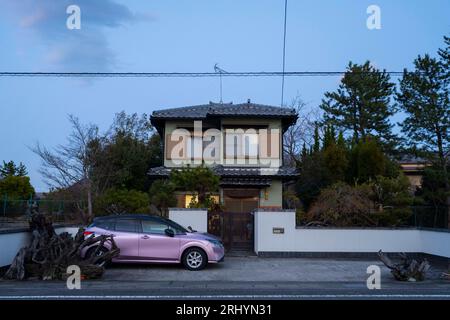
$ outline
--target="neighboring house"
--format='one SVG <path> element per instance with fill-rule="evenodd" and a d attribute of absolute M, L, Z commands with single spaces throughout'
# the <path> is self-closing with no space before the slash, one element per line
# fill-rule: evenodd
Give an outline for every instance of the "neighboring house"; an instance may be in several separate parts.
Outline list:
<path fill-rule="evenodd" d="M 235 231 L 244 235 L 250 232 L 251 213 L 254 209 L 281 210 L 283 205 L 283 183 L 294 180 L 298 175 L 295 168 L 283 166 L 282 147 L 284 131 L 297 121 L 298 114 L 292 109 L 250 103 L 250 99 L 247 103 L 240 104 L 226 103 L 215 103 L 154 111 L 151 116 L 151 122 L 162 137 L 164 148 L 164 166 L 153 168 L 147 173 L 154 179 L 169 177 L 171 171 L 187 165 L 199 165 L 204 161 L 220 178 L 220 190 L 214 197 L 223 205 L 224 211 L 222 219 L 234 217 L 231 223 Z M 186 208 L 195 195 L 188 193 L 177 193 L 178 207 Z"/>
<path fill-rule="evenodd" d="M 426 167 L 431 165 L 430 162 L 425 159 L 418 157 L 410 155 L 403 155 L 398 162 L 403 172 L 408 179 L 410 183 L 412 191 L 416 191 L 417 189 L 421 187 L 422 183 L 423 172 Z"/>

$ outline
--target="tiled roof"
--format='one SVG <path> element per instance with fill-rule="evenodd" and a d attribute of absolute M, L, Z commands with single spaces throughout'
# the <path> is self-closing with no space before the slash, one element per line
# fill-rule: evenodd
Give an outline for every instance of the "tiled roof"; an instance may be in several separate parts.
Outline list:
<path fill-rule="evenodd" d="M 261 178 L 225 178 L 220 181 L 220 185 L 223 186 L 263 186 L 263 187 L 272 185 L 271 184 L 271 179 Z"/>
<path fill-rule="evenodd" d="M 170 174 L 171 173 L 171 169 L 164 166 L 158 166 L 160 167 L 156 167 L 150 168 L 147 174 L 152 177 L 158 177 L 156 176 L 164 177 L 168 177 Z"/>
<path fill-rule="evenodd" d="M 238 104 L 228 103 L 216 103 L 210 102 L 209 104 L 166 109 L 154 111 L 151 116 L 151 120 L 166 119 L 205 119 L 212 116 L 243 116 L 266 117 L 289 118 L 297 119 L 297 114 L 295 109 L 258 104 L 252 103 L 250 102 Z"/>
<path fill-rule="evenodd" d="M 250 167 L 227 167 L 220 165 L 218 165 L 213 167 L 214 172 L 222 177 L 240 177 L 247 176 L 251 177 L 266 176 L 289 177 L 294 177 L 298 175 L 296 169 L 291 167 L 270 168 Z"/>
<path fill-rule="evenodd" d="M 426 163 L 427 161 L 426 159 L 418 156 L 407 154 L 403 155 L 402 155 L 398 161 L 401 163 Z"/>
<path fill-rule="evenodd" d="M 221 177 L 225 178 L 260 177 L 265 177 L 294 178 L 298 176 L 298 173 L 296 169 L 291 167 L 269 168 L 245 167 L 225 167 L 221 165 L 217 165 L 210 168 Z M 159 167 L 151 168 L 148 173 L 149 176 L 156 177 L 165 177 L 169 176 L 172 169 L 162 166 Z"/>

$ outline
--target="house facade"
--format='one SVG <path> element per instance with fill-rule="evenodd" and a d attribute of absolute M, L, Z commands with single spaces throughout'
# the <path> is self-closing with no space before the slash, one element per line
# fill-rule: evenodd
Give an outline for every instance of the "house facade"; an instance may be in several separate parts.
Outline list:
<path fill-rule="evenodd" d="M 149 169 L 149 176 L 155 179 L 168 178 L 172 170 L 176 170 L 185 166 L 208 165 L 220 178 L 220 188 L 214 199 L 223 206 L 222 217 L 209 216 L 208 227 L 209 231 L 225 237 L 233 237 L 233 233 L 242 239 L 242 245 L 251 243 L 253 223 L 251 212 L 256 209 L 279 210 L 283 208 L 283 188 L 286 183 L 295 180 L 298 174 L 294 168 L 283 165 L 283 133 L 296 122 L 299 115 L 292 109 L 256 104 L 249 101 L 241 104 L 226 103 L 215 103 L 154 111 L 151 116 L 151 122 L 161 136 L 164 148 L 164 166 Z M 176 194 L 178 208 L 186 208 L 196 195 L 188 192 Z"/>

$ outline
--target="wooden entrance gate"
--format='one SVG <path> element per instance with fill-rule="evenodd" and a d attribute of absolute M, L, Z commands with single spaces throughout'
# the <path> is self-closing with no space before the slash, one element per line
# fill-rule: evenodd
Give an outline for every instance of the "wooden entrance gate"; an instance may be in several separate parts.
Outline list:
<path fill-rule="evenodd" d="M 254 218 L 252 211 L 258 207 L 259 190 L 255 189 L 224 189 L 224 203 L 225 211 L 218 213 L 210 213 L 208 216 L 208 232 L 221 237 L 227 251 L 234 250 L 244 250 L 253 251 L 254 245 Z"/>

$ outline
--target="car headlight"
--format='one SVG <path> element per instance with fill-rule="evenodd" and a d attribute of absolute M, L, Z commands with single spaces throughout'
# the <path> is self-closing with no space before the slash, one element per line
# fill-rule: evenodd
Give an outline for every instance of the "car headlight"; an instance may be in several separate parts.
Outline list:
<path fill-rule="evenodd" d="M 213 239 L 207 239 L 208 243 L 209 242 L 215 246 L 219 247 L 223 247 L 223 245 L 221 241 Z"/>

